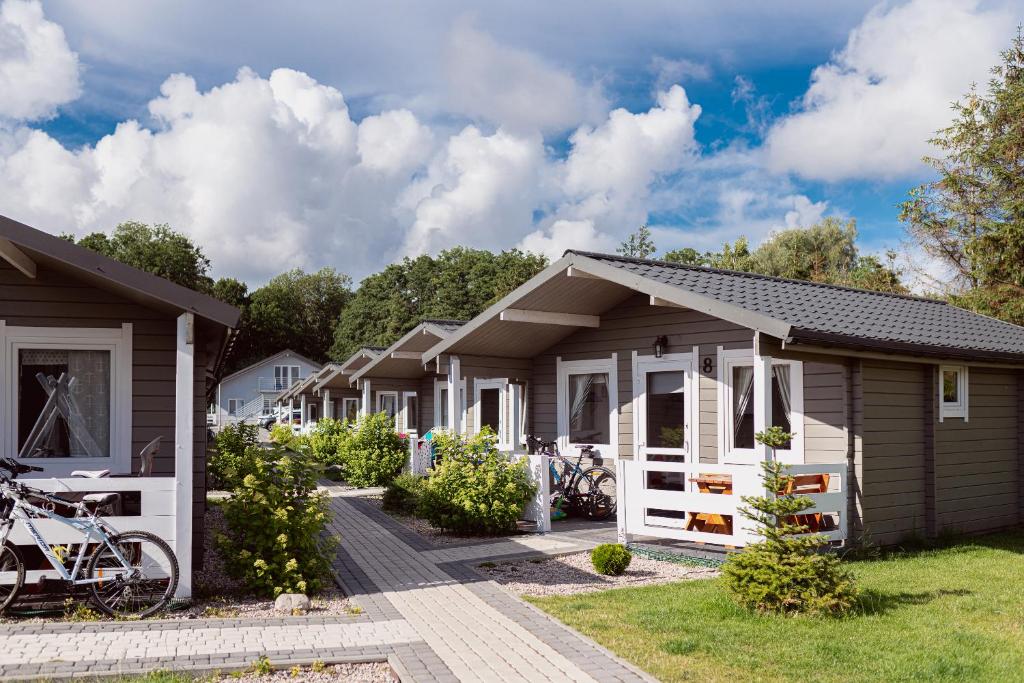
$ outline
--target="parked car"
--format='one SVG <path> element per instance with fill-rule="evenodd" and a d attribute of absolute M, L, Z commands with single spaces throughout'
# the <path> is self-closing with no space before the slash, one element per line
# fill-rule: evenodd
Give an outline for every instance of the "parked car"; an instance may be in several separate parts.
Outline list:
<path fill-rule="evenodd" d="M 277 414 L 266 414 L 268 415 L 263 415 L 257 418 L 257 424 L 261 427 L 269 430 L 271 426 L 277 422 L 278 418 Z"/>

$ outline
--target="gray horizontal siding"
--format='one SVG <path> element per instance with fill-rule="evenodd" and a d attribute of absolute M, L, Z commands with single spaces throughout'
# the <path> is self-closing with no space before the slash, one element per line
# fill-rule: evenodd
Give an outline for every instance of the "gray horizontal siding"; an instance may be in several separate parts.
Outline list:
<path fill-rule="evenodd" d="M 969 419 L 947 418 L 935 427 L 936 493 L 936 514 L 939 527 L 964 532 L 984 531 L 1013 525 L 1018 522 L 1020 489 L 1017 432 L 1018 427 L 1017 380 L 1015 374 L 991 369 L 972 368 L 969 373 Z"/>
<path fill-rule="evenodd" d="M 12 326 L 65 327 L 93 327 L 116 328 L 127 322 L 133 325 L 132 438 L 133 470 L 138 471 L 139 463 L 136 454 L 157 435 L 163 438 L 160 452 L 155 460 L 155 474 L 170 476 L 174 474 L 175 432 L 176 317 L 129 301 L 45 267 L 39 267 L 35 279 L 28 279 L 5 263 L 0 262 L 0 318 Z M 202 557 L 205 503 L 206 401 L 206 355 L 202 339 L 197 339 L 193 393 L 195 415 L 193 444 L 194 452 L 193 546 L 196 566 L 200 566 Z"/>
<path fill-rule="evenodd" d="M 919 365 L 876 362 L 864 362 L 862 367 L 863 397 L 863 463 L 860 477 L 863 523 L 869 540 L 883 545 L 895 543 L 910 535 L 924 535 L 926 519 L 925 496 L 925 439 L 924 426 L 925 368 Z"/>

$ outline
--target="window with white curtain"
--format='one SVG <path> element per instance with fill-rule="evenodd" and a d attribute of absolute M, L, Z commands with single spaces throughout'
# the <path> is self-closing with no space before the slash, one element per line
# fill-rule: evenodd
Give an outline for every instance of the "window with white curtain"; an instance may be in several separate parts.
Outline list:
<path fill-rule="evenodd" d="M 22 459 L 38 460 L 48 476 L 65 476 L 73 470 L 95 465 L 119 473 L 131 472 L 132 372 L 132 326 L 126 323 L 119 328 L 44 328 L 9 326 L 0 321 L 0 341 L 7 392 L 4 402 L 5 452 Z"/>
<path fill-rule="evenodd" d="M 719 388 L 722 432 L 719 440 L 722 459 L 738 462 L 749 461 L 755 457 L 755 426 L 754 421 L 756 397 L 754 390 L 754 366 L 752 353 L 745 351 L 722 351 Z M 771 388 L 771 424 L 795 435 L 793 439 L 776 452 L 781 461 L 803 462 L 802 441 L 803 394 L 802 387 L 802 362 L 788 360 L 772 359 Z"/>
<path fill-rule="evenodd" d="M 563 361 L 560 357 L 557 361 L 557 399 L 559 440 L 560 448 L 567 454 L 579 445 L 593 445 L 602 457 L 615 458 L 618 450 L 617 355 L 613 354 L 610 358 L 590 360 Z"/>

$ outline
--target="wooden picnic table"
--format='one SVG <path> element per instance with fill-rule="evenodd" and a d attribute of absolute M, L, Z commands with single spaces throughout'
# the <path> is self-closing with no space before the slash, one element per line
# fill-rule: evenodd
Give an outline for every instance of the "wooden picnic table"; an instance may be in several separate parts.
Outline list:
<path fill-rule="evenodd" d="M 686 529 L 709 533 L 732 534 L 732 521 L 731 516 L 714 513 L 697 513 L 689 512 Z M 731 475 L 713 474 L 707 474 L 692 478 L 688 481 L 696 483 L 700 493 L 727 495 L 732 495 L 732 479 Z"/>

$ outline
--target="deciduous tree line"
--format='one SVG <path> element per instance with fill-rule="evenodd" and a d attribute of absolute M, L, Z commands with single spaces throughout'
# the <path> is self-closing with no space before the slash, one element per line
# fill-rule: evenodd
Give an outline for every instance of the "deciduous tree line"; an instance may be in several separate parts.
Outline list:
<path fill-rule="evenodd" d="M 311 274 L 294 269 L 253 290 L 234 278 L 211 279 L 210 263 L 199 246 L 168 226 L 126 222 L 109 234 L 94 233 L 77 240 L 81 245 L 240 307 L 244 314 L 230 370 L 240 368 L 287 347 L 318 361 L 343 360 L 363 345 L 388 346 L 424 318 L 469 320 L 545 267 L 546 258 L 517 250 L 495 252 L 457 247 L 438 254 L 405 259 L 367 277 L 355 289 L 349 276 L 327 267 Z M 934 260 L 928 289 L 960 306 L 1024 325 L 1024 39 L 1019 32 L 1001 58 L 984 93 L 974 86 L 954 107 L 954 121 L 931 140 L 941 154 L 924 160 L 935 169 L 935 179 L 911 190 L 899 213 L 914 246 Z M 907 292 L 893 252 L 883 258 L 859 252 L 855 221 L 828 217 L 813 226 L 779 231 L 753 249 L 744 236 L 714 252 L 683 248 L 661 254 L 663 260 L 687 265 L 727 269 L 898 293 Z M 645 259 L 657 255 L 650 230 L 644 225 L 620 245 L 619 254 Z"/>

